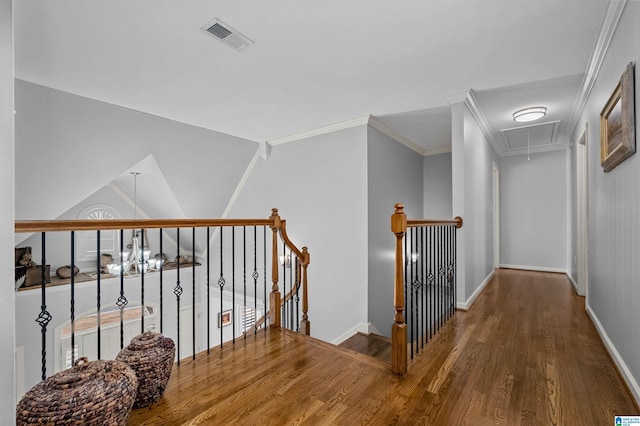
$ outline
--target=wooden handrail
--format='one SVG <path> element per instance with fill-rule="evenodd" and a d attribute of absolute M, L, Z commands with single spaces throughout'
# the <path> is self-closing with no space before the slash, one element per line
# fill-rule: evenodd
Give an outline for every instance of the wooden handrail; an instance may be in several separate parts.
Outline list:
<path fill-rule="evenodd" d="M 34 232 L 82 231 L 93 230 L 147 229 L 166 228 L 182 228 L 232 226 L 273 226 L 275 218 L 273 216 L 268 219 L 122 219 L 100 220 L 19 220 L 15 222 L 15 232 L 19 233 Z"/>
<path fill-rule="evenodd" d="M 460 216 L 456 216 L 455 218 L 450 220 L 434 219 L 407 219 L 407 227 L 437 226 L 455 225 L 457 229 L 463 227 L 463 220 Z"/>

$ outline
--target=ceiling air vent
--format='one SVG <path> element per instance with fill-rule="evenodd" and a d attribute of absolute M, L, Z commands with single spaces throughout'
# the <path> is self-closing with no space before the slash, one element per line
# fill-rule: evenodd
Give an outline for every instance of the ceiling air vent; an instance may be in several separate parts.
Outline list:
<path fill-rule="evenodd" d="M 239 51 L 255 43 L 254 42 L 217 18 L 216 18 L 204 25 L 201 29 L 212 36 Z"/>

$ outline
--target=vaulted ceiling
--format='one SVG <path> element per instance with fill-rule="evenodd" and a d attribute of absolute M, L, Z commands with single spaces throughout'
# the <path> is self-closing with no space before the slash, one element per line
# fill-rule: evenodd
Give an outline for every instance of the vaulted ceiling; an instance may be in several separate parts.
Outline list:
<path fill-rule="evenodd" d="M 272 140 L 370 115 L 430 152 L 445 151 L 450 138 L 449 99 L 469 90 L 480 113 L 486 118 L 485 132 L 508 153 L 521 152 L 525 132 L 529 142 L 541 135 L 556 135 L 556 145 L 566 145 L 572 109 L 581 87 L 607 8 L 608 0 L 267 0 L 172 1 L 60 0 L 54 1 L 24 0 L 14 2 L 16 78 L 133 109 L 259 142 Z M 238 52 L 200 29 L 215 17 L 247 36 L 254 44 Z M 545 128 L 502 132 L 516 127 L 510 115 L 517 108 L 544 103 L 549 109 Z"/>

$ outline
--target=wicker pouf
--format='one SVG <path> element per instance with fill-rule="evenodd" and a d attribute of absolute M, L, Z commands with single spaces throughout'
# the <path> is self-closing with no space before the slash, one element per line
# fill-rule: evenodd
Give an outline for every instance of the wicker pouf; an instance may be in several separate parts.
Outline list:
<path fill-rule="evenodd" d="M 165 337 L 159 333 L 148 331 L 133 338 L 128 346 L 121 350 L 116 359 L 127 363 L 136 373 L 138 380 L 138 387 L 137 396 L 133 408 L 139 408 L 147 406 L 157 401 L 162 397 L 172 371 L 175 354 L 175 345 L 172 339 Z"/>
<path fill-rule="evenodd" d="M 82 363 L 53 375 L 37 384 L 26 393 L 19 403 L 16 410 L 16 425 L 44 424 L 57 425 L 125 425 L 131 411 L 135 398 L 137 387 L 137 377 L 128 365 L 119 361 L 94 361 L 88 362 L 85 358 L 81 358 Z"/>

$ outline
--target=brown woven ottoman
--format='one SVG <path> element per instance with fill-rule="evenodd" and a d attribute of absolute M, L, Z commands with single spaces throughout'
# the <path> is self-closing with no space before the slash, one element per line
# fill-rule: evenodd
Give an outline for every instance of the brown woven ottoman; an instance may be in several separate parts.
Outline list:
<path fill-rule="evenodd" d="M 162 397 L 172 371 L 175 354 L 175 345 L 172 339 L 155 332 L 148 331 L 133 338 L 128 346 L 121 350 L 115 359 L 127 363 L 135 372 L 138 379 L 138 387 L 136 399 L 133 408 L 141 408 L 154 403 Z"/>
<path fill-rule="evenodd" d="M 53 425 L 126 425 L 135 399 L 137 387 L 137 377 L 128 365 L 119 361 L 94 361 L 88 362 L 86 358 L 81 358 L 76 366 L 55 374 L 37 384 L 26 393 L 19 403 L 16 410 L 16 425 L 46 424 Z"/>

